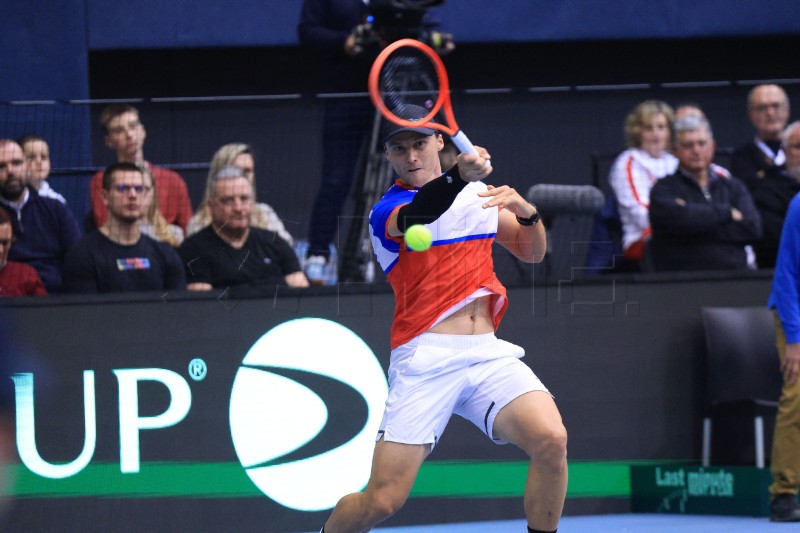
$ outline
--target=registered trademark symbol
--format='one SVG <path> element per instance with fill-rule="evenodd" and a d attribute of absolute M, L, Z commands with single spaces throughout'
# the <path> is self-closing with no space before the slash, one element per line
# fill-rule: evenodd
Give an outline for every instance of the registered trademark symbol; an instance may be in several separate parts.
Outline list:
<path fill-rule="evenodd" d="M 189 375 L 193 380 L 198 381 L 202 381 L 206 377 L 207 371 L 207 365 L 201 358 L 196 358 L 191 360 L 188 366 L 188 371 Z"/>

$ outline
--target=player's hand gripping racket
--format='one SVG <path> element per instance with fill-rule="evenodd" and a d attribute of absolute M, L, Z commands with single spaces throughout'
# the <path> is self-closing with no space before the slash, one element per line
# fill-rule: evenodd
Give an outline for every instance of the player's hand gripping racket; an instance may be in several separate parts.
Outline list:
<path fill-rule="evenodd" d="M 455 145 L 462 153 L 478 153 L 473 145 L 456 123 L 451 103 L 448 76 L 442 60 L 432 48 L 414 39 L 401 39 L 387 46 L 379 55 L 372 66 L 369 78 L 369 93 L 375 106 L 384 118 L 402 127 L 418 128 L 423 127 L 439 130 L 449 135 Z M 412 120 L 403 116 L 403 108 L 409 105 L 419 106 L 429 111 L 426 116 Z M 443 123 L 433 121 L 441 110 L 444 118 Z"/>

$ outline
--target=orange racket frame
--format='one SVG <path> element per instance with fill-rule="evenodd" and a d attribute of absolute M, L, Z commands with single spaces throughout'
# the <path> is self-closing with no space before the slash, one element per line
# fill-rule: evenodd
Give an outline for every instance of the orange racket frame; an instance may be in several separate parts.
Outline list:
<path fill-rule="evenodd" d="M 476 153 L 474 146 L 463 132 L 459 130 L 452 108 L 448 76 L 444 64 L 439 56 L 432 48 L 421 42 L 414 39 L 407 38 L 396 41 L 388 46 L 378 55 L 371 68 L 368 84 L 371 99 L 376 108 L 384 118 L 403 127 L 425 127 L 441 131 L 449 135 L 456 146 L 461 152 L 469 152 Z M 385 104 L 380 92 L 380 74 L 383 66 L 389 57 L 400 48 L 411 47 L 423 53 L 432 62 L 439 80 L 439 93 L 436 101 L 428 114 L 421 119 L 413 121 L 401 117 L 393 113 Z M 431 122 L 440 110 L 444 113 L 445 123 Z"/>

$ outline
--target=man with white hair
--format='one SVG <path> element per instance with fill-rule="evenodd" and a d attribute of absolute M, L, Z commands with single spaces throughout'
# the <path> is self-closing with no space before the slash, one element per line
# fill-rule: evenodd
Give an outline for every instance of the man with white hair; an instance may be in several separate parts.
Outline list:
<path fill-rule="evenodd" d="M 748 263 L 745 246 L 755 242 L 761 237 L 761 219 L 744 184 L 734 177 L 721 174 L 711 163 L 716 149 L 710 125 L 705 119 L 694 116 L 686 116 L 673 123 L 673 151 L 678 160 L 678 170 L 673 174 L 657 181 L 650 194 L 650 216 L 653 232 L 649 250 L 655 270 L 710 270 L 747 268 Z"/>
<path fill-rule="evenodd" d="M 216 288 L 253 290 L 265 288 L 272 291 L 277 284 L 300 288 L 308 287 L 309 283 L 291 246 L 275 232 L 250 226 L 254 200 L 252 185 L 242 169 L 234 166 L 223 166 L 211 179 L 207 201 L 211 216 L 211 224 L 187 238 L 181 246 L 179 252 L 184 262 L 189 290 L 204 291 Z"/>

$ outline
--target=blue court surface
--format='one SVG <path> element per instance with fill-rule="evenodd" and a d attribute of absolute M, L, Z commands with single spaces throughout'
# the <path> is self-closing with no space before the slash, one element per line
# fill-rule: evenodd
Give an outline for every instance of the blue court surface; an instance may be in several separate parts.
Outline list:
<path fill-rule="evenodd" d="M 564 517 L 559 524 L 558 533 L 569 533 L 622 532 L 639 533 L 674 532 L 732 533 L 793 532 L 800 531 L 800 524 L 786 524 L 769 522 L 767 518 L 716 516 L 649 514 L 625 514 L 621 515 L 599 515 Z M 384 528 L 377 528 L 373 531 L 383 531 L 390 533 L 526 533 L 526 524 L 525 520 L 508 520 L 504 521 L 479 522 Z"/>

